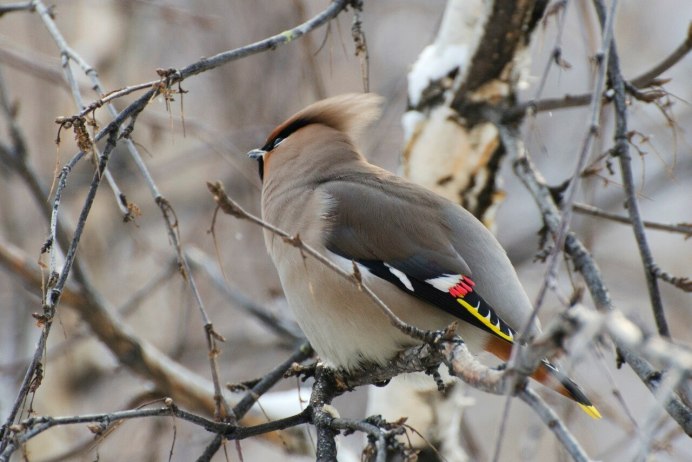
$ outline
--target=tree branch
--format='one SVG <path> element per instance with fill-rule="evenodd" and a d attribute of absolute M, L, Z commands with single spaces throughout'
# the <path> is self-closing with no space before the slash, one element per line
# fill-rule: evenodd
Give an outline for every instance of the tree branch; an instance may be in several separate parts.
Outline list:
<path fill-rule="evenodd" d="M 555 244 L 551 251 L 545 272 L 545 276 L 537 294 L 532 315 L 521 331 L 523 341 L 529 326 L 535 321 L 549 287 L 554 287 L 556 283 L 559 258 L 565 244 L 566 237 L 568 233 L 572 215 L 572 208 L 579 186 L 579 181 L 590 154 L 593 142 L 599 132 L 602 101 L 600 97 L 604 90 L 606 83 L 606 77 L 613 38 L 613 28 L 615 13 L 617 5 L 617 0 L 613 0 L 609 14 L 603 32 L 602 47 L 597 55 L 598 71 L 591 102 L 589 126 L 578 156 L 574 172 L 570 177 L 567 189 L 564 194 L 562 202 L 560 222 L 554 235 Z M 504 143 L 512 143 L 510 132 L 504 128 L 501 132 Z M 516 133 L 513 138 L 518 139 Z"/>
<path fill-rule="evenodd" d="M 631 218 L 606 211 L 588 204 L 580 203 L 575 203 L 573 207 L 576 212 L 583 214 L 606 219 L 620 223 L 632 225 Z M 687 238 L 692 237 L 692 224 L 685 223 L 671 224 L 667 224 L 648 221 L 642 221 L 644 227 L 656 230 L 682 234 Z"/>
<path fill-rule="evenodd" d="M 2 5 L 0 5 L 0 17 L 7 13 L 15 12 L 20 11 L 34 11 L 35 7 L 34 1 L 30 0 L 29 1 L 21 2 L 10 3 Z"/>
<path fill-rule="evenodd" d="M 593 93 L 585 93 L 576 95 L 566 95 L 561 97 L 527 101 L 505 109 L 503 116 L 504 123 L 511 123 L 521 118 L 529 111 L 535 113 L 583 106 L 589 104 L 593 98 Z M 675 65 L 685 57 L 692 49 L 692 23 L 690 23 L 686 37 L 682 43 L 669 55 L 651 69 L 636 77 L 628 81 L 628 84 L 637 89 L 641 89 L 653 85 L 661 74 Z M 610 103 L 611 99 L 605 93 L 600 96 Z"/>
<path fill-rule="evenodd" d="M 559 218 L 559 213 L 549 189 L 540 175 L 533 166 L 523 146 L 519 150 L 510 154 L 514 159 L 514 171 L 527 188 L 533 197 L 541 212 L 545 224 L 551 233 L 557 233 Z M 565 242 L 565 250 L 574 263 L 576 270 L 581 273 L 597 309 L 605 313 L 610 312 L 613 308 L 609 292 L 604 283 L 600 268 L 586 248 L 573 233 L 568 233 Z M 649 362 L 641 358 L 624 343 L 617 338 L 613 338 L 614 342 L 626 361 L 642 381 L 653 393 L 657 388 L 657 383 L 651 381 L 651 377 L 660 377 L 661 372 L 653 368 Z M 667 411 L 678 423 L 688 435 L 692 435 L 692 412 L 677 396 L 670 396 L 665 400 L 664 405 Z"/>
<path fill-rule="evenodd" d="M 629 148 L 626 91 L 625 82 L 620 71 L 619 60 L 615 43 L 609 43 L 611 58 L 608 63 L 608 76 L 614 91 L 615 119 L 615 141 L 614 154 L 619 160 L 624 189 L 626 196 L 626 207 L 628 211 L 639 250 L 646 278 L 652 308 L 659 334 L 666 337 L 670 337 L 670 332 L 664 310 L 657 278 L 654 272 L 655 263 L 647 240 L 642 221 L 634 183 L 634 176 L 632 168 L 632 161 Z M 593 0 L 599 20 L 604 28 L 609 27 L 605 23 L 605 6 L 602 0 Z"/>
<path fill-rule="evenodd" d="M 643 88 L 652 84 L 659 76 L 672 67 L 685 57 L 692 49 L 692 22 L 690 22 L 685 40 L 669 55 L 652 68 L 639 76 L 629 81 L 630 84 L 637 88 Z"/>
<path fill-rule="evenodd" d="M 137 116 L 155 96 L 173 83 L 245 56 L 272 48 L 297 38 L 332 19 L 349 4 L 344 0 L 336 0 L 326 10 L 307 22 L 287 32 L 239 49 L 228 51 L 192 64 L 176 74 L 176 78 L 161 79 L 139 98 L 118 114 L 108 125 L 93 136 L 83 140 L 84 148 L 71 159 L 60 172 L 51 218 L 50 233 L 46 248 L 57 245 L 60 228 L 58 224 L 58 212 L 62 193 L 67 184 L 67 179 L 73 167 L 84 157 L 87 148 L 94 149 L 94 143 L 108 135 L 109 139 L 103 154 L 98 157 L 99 165 L 93 179 L 74 235 L 69 245 L 66 260 L 61 272 L 58 274 L 54 249 L 51 253 L 51 276 L 45 298 L 44 311 L 41 320 L 44 327 L 36 347 L 35 352 L 7 421 L 2 428 L 2 445 L 6 444 L 5 433 L 9 425 L 14 421 L 18 410 L 29 390 L 33 379 L 37 376 L 37 370 L 43 353 L 55 310 L 72 267 L 83 228 L 101 179 L 105 174 L 108 158 L 115 145 L 121 128 L 120 138 L 125 138 L 131 154 L 146 179 L 165 217 L 170 208 L 166 207 L 167 203 L 159 193 L 129 137 Z M 50 16 L 50 12 L 40 0 L 35 0 L 37 10 L 61 51 L 66 78 L 70 83 L 75 81 L 69 67 L 69 59 L 75 59 L 90 78 L 99 86 L 97 75 L 91 67 L 68 47 Z M 93 301 L 99 298 L 92 289 L 86 275 L 76 265 L 76 277 L 85 291 L 86 296 Z M 189 268 L 180 251 L 177 235 L 173 230 L 170 220 L 165 220 L 170 234 L 189 275 Z M 209 356 L 212 364 L 212 375 L 215 379 L 217 402 L 222 403 L 213 354 Z M 84 116 L 103 103 L 87 108 L 79 116 L 69 119 L 71 124 L 84 122 Z M 211 338 L 210 351 L 215 352 L 213 330 L 206 327 L 207 339 Z M 81 95 L 76 84 L 72 84 L 73 95 L 81 107 Z M 103 321 L 111 317 L 102 311 L 98 317 Z M 124 364 L 129 364 L 132 360 L 129 354 Z M 130 125 L 122 128 L 127 119 Z M 67 123 L 63 117 L 59 123 Z M 86 321 L 94 316 L 85 316 Z M 197 292 L 192 284 L 192 291 Z"/>

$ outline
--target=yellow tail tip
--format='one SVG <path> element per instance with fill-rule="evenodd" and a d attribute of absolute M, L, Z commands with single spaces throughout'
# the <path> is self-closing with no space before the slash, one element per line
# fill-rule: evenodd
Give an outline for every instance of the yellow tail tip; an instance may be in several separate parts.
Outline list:
<path fill-rule="evenodd" d="M 587 405 L 579 403 L 577 403 L 582 409 L 585 412 L 591 417 L 595 419 L 601 419 L 602 417 L 600 413 L 595 406 L 591 405 Z"/>

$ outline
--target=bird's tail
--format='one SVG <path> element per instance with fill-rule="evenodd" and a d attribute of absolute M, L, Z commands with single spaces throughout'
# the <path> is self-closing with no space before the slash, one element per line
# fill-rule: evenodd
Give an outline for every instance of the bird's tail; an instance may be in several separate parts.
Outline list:
<path fill-rule="evenodd" d="M 601 415 L 597 408 L 595 407 L 583 391 L 576 383 L 565 374 L 560 371 L 555 365 L 544 359 L 542 363 L 532 376 L 536 380 L 555 390 L 559 393 L 573 400 L 590 416 L 595 419 L 600 419 Z"/>
<path fill-rule="evenodd" d="M 539 382 L 576 402 L 588 415 L 595 419 L 601 419 L 601 414 L 591 402 L 579 386 L 565 374 L 561 372 L 558 368 L 547 360 L 543 360 L 543 362 L 530 377 Z M 509 360 L 511 354 L 512 344 L 496 337 L 491 337 L 487 343 L 485 349 L 499 358 L 505 361 Z"/>

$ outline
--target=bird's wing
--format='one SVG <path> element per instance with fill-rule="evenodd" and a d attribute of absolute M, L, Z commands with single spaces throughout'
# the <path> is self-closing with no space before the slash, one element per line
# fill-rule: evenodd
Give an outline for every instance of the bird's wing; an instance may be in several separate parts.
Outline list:
<path fill-rule="evenodd" d="M 409 189 L 408 183 L 398 183 L 393 191 L 390 184 L 373 179 L 344 180 L 332 181 L 321 186 L 330 205 L 326 214 L 325 248 L 344 258 L 354 261 L 367 268 L 373 275 L 430 304 L 507 342 L 513 342 L 516 332 L 481 295 L 485 291 L 492 291 L 494 287 L 478 287 L 473 278 L 473 271 L 457 251 L 449 238 L 450 228 L 441 220 L 439 200 L 430 196 L 420 196 L 420 189 Z"/>

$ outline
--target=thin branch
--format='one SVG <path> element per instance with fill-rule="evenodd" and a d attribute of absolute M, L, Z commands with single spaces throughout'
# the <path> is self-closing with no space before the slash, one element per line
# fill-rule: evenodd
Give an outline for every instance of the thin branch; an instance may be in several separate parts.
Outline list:
<path fill-rule="evenodd" d="M 178 221 L 172 208 L 166 199 L 159 195 L 156 201 L 163 214 L 169 238 L 174 247 L 182 275 L 189 286 L 203 322 L 203 326 L 206 338 L 212 381 L 214 387 L 215 417 L 220 420 L 229 419 L 234 422 L 238 419 L 230 413 L 230 408 L 223 395 L 221 385 L 217 358 L 220 352 L 218 341 L 226 341 L 223 337 L 214 330 L 213 324 L 208 315 L 203 301 L 187 259 L 184 255 L 178 232 Z"/>
<path fill-rule="evenodd" d="M 370 91 L 370 80 L 369 53 L 361 17 L 363 6 L 363 0 L 355 0 L 351 2 L 354 9 L 354 16 L 351 31 L 355 49 L 355 55 L 360 59 L 361 74 L 361 78 L 363 89 L 366 93 Z"/>
<path fill-rule="evenodd" d="M 690 22 L 687 32 L 687 36 L 683 43 L 678 46 L 674 51 L 651 69 L 628 82 L 636 88 L 643 88 L 648 86 L 658 78 L 659 76 L 672 67 L 685 57 L 692 49 L 692 22 Z"/>
<path fill-rule="evenodd" d="M 568 233 L 565 242 L 565 250 L 574 263 L 576 270 L 581 273 L 593 300 L 598 310 L 606 313 L 611 311 L 613 307 L 609 292 L 604 283 L 600 268 L 586 248 L 573 233 Z M 514 160 L 514 171 L 524 184 L 532 195 L 541 212 L 544 222 L 552 234 L 558 230 L 559 213 L 549 189 L 531 162 L 523 146 L 519 151 L 510 153 Z M 626 343 L 619 337 L 612 338 L 621 355 L 644 384 L 654 393 L 658 387 L 658 381 L 653 379 L 661 376 L 661 372 L 653 367 L 649 362 L 642 358 Z M 663 403 L 667 412 L 680 426 L 688 435 L 692 436 L 692 410 L 685 405 L 677 396 L 672 396 Z"/>
<path fill-rule="evenodd" d="M 556 21 L 557 35 L 555 39 L 555 44 L 551 54 L 552 59 L 547 60 L 534 96 L 531 101 L 537 101 L 541 96 L 546 85 L 549 73 L 555 63 L 560 68 L 562 68 L 562 44 L 565 27 L 564 25 L 570 3 L 568 1 L 556 2 L 545 14 L 542 21 L 545 25 L 551 16 L 556 16 Z"/>
<path fill-rule="evenodd" d="M 580 203 L 575 203 L 573 206 L 574 210 L 579 213 L 596 217 L 604 218 L 613 221 L 631 225 L 632 221 L 629 217 L 609 212 L 588 204 Z M 687 238 L 692 237 L 692 224 L 683 223 L 673 224 L 667 224 L 649 221 L 643 221 L 642 224 L 647 228 L 656 230 L 682 234 Z"/>
<path fill-rule="evenodd" d="M 213 457 L 219 449 L 225 440 L 224 436 L 221 434 L 217 434 L 207 446 L 199 458 L 197 458 L 196 462 L 210 462 Z"/>
<path fill-rule="evenodd" d="M 198 269 L 204 272 L 216 288 L 234 304 L 238 306 L 247 313 L 259 320 L 264 325 L 292 347 L 297 343 L 304 340 L 304 336 L 297 325 L 292 321 L 276 316 L 239 291 L 230 287 L 228 283 L 219 269 L 218 264 L 202 251 L 195 247 L 186 249 L 186 255 L 193 269 Z"/>
<path fill-rule="evenodd" d="M 18 2 L 0 5 L 0 17 L 5 14 L 8 13 L 20 11 L 34 11 L 35 7 L 34 0 L 23 2 Z"/>
<path fill-rule="evenodd" d="M 52 8 L 46 7 L 42 0 L 34 0 L 35 9 L 60 51 L 61 63 L 65 80 L 67 83 L 77 107 L 80 112 L 84 107 L 84 100 L 82 96 L 80 87 L 70 66 L 70 61 L 77 62 L 87 76 L 95 72 L 93 68 L 73 49 L 69 46 L 59 30 L 53 19 Z M 104 173 L 114 195 L 116 204 L 125 216 L 129 212 L 119 199 L 123 194 L 107 168 Z M 95 153 L 95 157 L 99 158 L 98 149 L 90 140 L 91 148 Z M 88 133 L 85 129 L 83 135 L 89 137 Z M 117 112 L 113 111 L 113 116 L 117 115 Z"/>
<path fill-rule="evenodd" d="M 47 341 L 51 328 L 56 306 L 67 280 L 67 276 L 75 258 L 77 246 L 80 240 L 86 220 L 95 197 L 97 189 L 102 177 L 102 173 L 110 154 L 115 146 L 116 131 L 113 131 L 110 136 L 99 163 L 98 169 L 93 178 L 83 206 L 75 233 L 71 244 L 66 255 L 62 273 L 55 278 L 51 276 L 43 306 L 43 312 L 38 322 L 43 326 L 42 331 L 34 351 L 33 357 L 26 372 L 18 393 L 12 406 L 10 414 L 3 427 L 0 443 L 0 451 L 6 443 L 6 435 L 8 426 L 13 422 L 21 405 L 29 393 L 40 385 L 42 374 L 40 367 L 41 359 L 44 354 Z"/>
<path fill-rule="evenodd" d="M 82 286 L 87 297 L 93 302 L 100 300 L 78 262 L 74 262 L 75 249 L 79 241 L 80 232 L 73 237 L 69 245 L 68 258 L 61 274 L 51 271 L 55 278 L 50 285 L 50 291 L 46 296 L 46 318 L 49 322 L 44 321 L 44 330 L 37 345 L 34 356 L 19 392 L 9 419 L 2 429 L 3 434 L 14 420 L 20 404 L 26 395 L 39 363 L 39 359 L 44 349 L 48 332 L 54 309 L 61 296 L 64 285 L 73 263 L 75 264 L 75 277 Z M 335 1 L 329 8 L 311 20 L 293 30 L 252 45 L 220 54 L 210 59 L 205 59 L 185 68 L 181 74 L 181 78 L 199 73 L 238 58 L 262 51 L 290 41 L 325 23 L 346 7 L 347 1 Z M 136 117 L 162 88 L 157 86 L 150 89 L 116 116 L 108 125 L 93 136 L 94 143 L 108 134 L 114 138 L 126 120 L 130 119 L 132 123 L 123 130 L 123 135 L 126 139 L 132 129 Z M 50 221 L 50 235 L 48 246 L 56 245 L 59 236 L 61 242 L 68 242 L 67 233 L 63 232 L 58 220 L 58 212 L 61 194 L 66 187 L 68 175 L 76 163 L 84 157 L 84 151 L 79 151 L 63 168 L 58 179 L 58 183 Z M 88 195 L 93 197 L 112 147 L 110 142 L 106 150 L 99 160 L 98 179 L 93 182 Z M 94 313 L 81 312 L 86 320 L 114 322 L 105 311 L 101 310 Z M 42 201 L 45 195 L 36 182 L 29 182 L 36 185 L 33 192 L 38 201 Z M 91 203 L 87 203 L 83 209 L 78 229 L 83 229 L 84 221 Z M 95 76 L 94 70 L 76 57 L 82 67 L 91 77 Z M 113 344 L 106 342 L 118 354 L 124 351 L 118 351 L 132 342 L 119 343 L 117 349 Z M 149 349 L 147 354 L 142 348 L 136 350 L 144 356 L 153 354 L 155 350 Z M 126 364 L 131 364 L 131 355 L 125 354 Z M 94 326 L 97 332 L 103 332 L 100 326 Z M 160 379 L 159 375 L 155 373 L 148 376 Z M 157 193 L 152 180 L 149 185 Z M 138 371 L 148 370 L 146 365 Z M 52 269 L 56 270 L 56 265 L 52 262 Z M 143 166 L 143 162 L 139 159 L 138 165 Z M 25 164 L 22 171 L 27 172 Z M 120 332 L 117 328 L 112 334 Z M 171 369 L 166 372 L 175 374 Z M 163 367 L 163 363 L 154 363 Z M 1 445 L 7 441 L 3 438 Z M 144 169 L 145 176 L 149 173 Z"/>
<path fill-rule="evenodd" d="M 0 62 L 7 66 L 63 88 L 69 90 L 69 87 L 65 81 L 63 73 L 57 69 L 55 65 L 45 63 L 52 59 L 44 54 L 22 49 L 9 49 L 5 43 L 0 49 Z M 86 90 L 89 86 L 83 85 L 81 89 Z"/>
<path fill-rule="evenodd" d="M 223 338 L 214 332 L 213 326 L 208 317 L 194 279 L 190 272 L 186 259 L 182 255 L 182 249 L 177 234 L 174 230 L 175 226 L 170 219 L 171 206 L 158 194 L 155 200 L 163 212 L 169 235 L 177 252 L 178 258 L 204 322 L 204 328 L 207 341 L 212 379 L 214 385 L 216 408 L 215 415 L 219 418 L 228 417 L 229 408 L 223 397 L 220 383 L 217 359 L 219 350 L 216 342 Z M 101 90 L 101 85 L 95 70 L 77 53 L 67 44 L 51 17 L 48 10 L 41 0 L 36 0 L 36 6 L 39 14 L 61 52 L 62 63 L 66 79 L 72 91 L 73 97 L 81 111 L 85 107 L 79 87 L 69 65 L 70 60 L 77 62 L 87 76 L 91 77 L 95 89 Z M 126 216 L 130 212 L 119 199 L 124 196 L 110 174 L 105 168 L 104 162 L 104 170 L 99 173 L 99 177 L 104 174 L 109 183 L 116 197 L 116 202 Z M 80 225 L 85 223 L 87 214 L 80 219 L 71 250 L 75 248 L 79 240 Z M 140 157 L 131 140 L 127 140 L 133 157 Z M 66 264 L 61 273 L 66 277 L 69 272 L 70 265 Z M 109 105 L 110 111 L 113 117 L 118 117 L 115 108 Z M 92 150 L 96 149 L 92 141 L 88 140 Z M 73 119 L 75 126 L 78 120 L 83 125 L 82 119 Z M 119 125 L 112 133 L 117 133 L 120 129 Z M 108 156 L 99 156 L 103 158 Z"/>
<path fill-rule="evenodd" d="M 577 107 L 587 105 L 592 101 L 593 93 L 585 93 L 576 95 L 566 95 L 562 97 L 526 101 L 505 110 L 504 117 L 504 122 L 510 122 L 524 116 L 529 111 L 535 113 Z M 629 85 L 636 89 L 640 89 L 645 88 L 654 84 L 660 75 L 675 65 L 679 62 L 692 51 L 692 23 L 690 23 L 686 37 L 682 43 L 669 55 L 651 69 L 628 81 Z M 603 92 L 601 97 L 608 101 L 612 100 Z"/>
<path fill-rule="evenodd" d="M 645 333 L 642 329 L 631 321 L 619 310 L 613 310 L 607 313 L 594 312 L 582 305 L 576 305 L 567 312 L 568 318 L 589 331 L 604 331 L 620 346 L 627 348 L 631 352 L 639 355 L 648 361 L 657 364 L 662 367 L 682 371 L 684 376 L 692 376 L 692 350 L 689 346 L 676 344 L 665 338 Z M 648 378 L 650 382 L 660 381 L 662 374 L 653 374 Z"/>
<path fill-rule="evenodd" d="M 670 337 L 670 332 L 666 318 L 657 277 L 654 272 L 655 263 L 647 239 L 643 225 L 634 180 L 631 155 L 629 149 L 627 107 L 625 82 L 620 71 L 618 54 L 615 43 L 609 43 L 611 59 L 608 63 L 608 76 L 614 91 L 615 119 L 615 131 L 614 135 L 615 145 L 613 155 L 617 157 L 619 161 L 626 199 L 626 206 L 631 220 L 634 233 L 638 246 L 646 278 L 652 308 L 659 334 L 666 337 Z M 594 0 L 597 14 L 603 27 L 604 22 L 605 6 L 602 0 Z"/>
<path fill-rule="evenodd" d="M 540 396 L 529 388 L 525 388 L 518 393 L 518 397 L 531 407 L 538 415 L 546 426 L 551 429 L 566 450 L 575 462 L 587 462 L 592 460 L 587 455 L 585 451 L 573 435 L 569 432 L 564 424 L 551 408 L 547 406 Z"/>
<path fill-rule="evenodd" d="M 310 406 L 300 413 L 290 417 L 255 426 L 245 427 L 210 420 L 183 410 L 167 399 L 166 407 L 67 417 L 33 417 L 14 425 L 10 429 L 14 436 L 8 447 L 0 456 L 0 461 L 5 461 L 22 444 L 50 428 L 61 425 L 93 423 L 106 427 L 114 422 L 136 418 L 173 415 L 219 435 L 219 440 L 227 439 L 238 440 L 311 421 L 323 433 L 323 441 L 318 446 L 318 453 L 323 455 L 336 454 L 333 439 L 338 430 L 359 430 L 377 438 L 379 444 L 389 434 L 368 421 L 358 422 L 334 417 L 327 407 L 333 398 L 351 388 L 353 383 L 360 382 L 357 374 L 348 377 L 348 386 L 337 385 L 341 378 L 328 369 L 318 368 Z M 692 375 L 692 352 L 689 348 L 671 343 L 659 337 L 648 337 L 642 334 L 641 330 L 619 312 L 613 311 L 604 315 L 578 305 L 568 312 L 552 321 L 540 338 L 527 349 L 530 362 L 540 361 L 540 357 L 556 352 L 564 338 L 582 334 L 595 335 L 604 330 L 618 343 L 654 361 L 660 362 L 679 372 L 680 379 Z M 491 393 L 504 394 L 507 390 L 510 375 L 523 373 L 518 370 L 494 370 L 482 365 L 466 348 L 461 339 L 455 337 L 439 341 L 439 350 L 432 354 L 449 366 L 451 372 L 471 384 Z M 574 460 L 581 461 L 589 460 L 586 454 L 556 415 L 529 389 L 520 387 L 513 391 L 533 409 L 553 432 Z M 276 370 L 266 376 L 267 381 L 262 384 L 258 383 L 254 390 L 259 391 L 280 375 Z M 401 353 L 402 357 L 424 351 L 418 346 Z M 306 352 L 297 352 L 293 359 L 300 359 Z M 290 366 L 287 360 L 281 368 Z M 660 376 L 651 380 L 662 381 Z"/>
<path fill-rule="evenodd" d="M 330 425 L 333 429 L 349 432 L 359 431 L 369 436 L 375 440 L 375 450 L 376 452 L 374 462 L 387 462 L 387 436 L 393 436 L 394 433 L 382 428 L 387 422 L 380 422 L 376 425 L 367 421 L 341 418 L 336 418 L 331 420 Z"/>
<path fill-rule="evenodd" d="M 172 207 L 160 193 L 132 141 L 126 136 L 126 142 L 129 151 L 140 171 L 143 175 L 164 217 L 169 237 L 176 251 L 178 258 L 203 320 L 209 353 L 209 358 L 217 405 L 216 414 L 220 417 L 227 416 L 229 410 L 221 391 L 217 359 L 218 353 L 217 341 L 223 338 L 215 332 L 207 314 L 188 263 L 183 253 L 181 244 L 175 228 L 177 224 Z M 175 82 L 179 82 L 190 76 L 209 70 L 231 61 L 293 40 L 326 22 L 346 7 L 347 1 L 334 1 L 324 12 L 311 20 L 289 31 L 240 49 L 222 53 L 208 59 L 203 59 L 177 72 L 160 71 L 161 79 L 153 84 L 147 95 L 153 91 L 151 96 L 167 89 Z M 37 1 L 38 10 L 60 49 L 66 76 L 76 100 L 81 103 L 79 90 L 70 71 L 68 59 L 74 59 L 91 79 L 96 89 L 101 89 L 100 81 L 93 68 L 68 46 L 47 14 L 47 10 L 40 0 Z M 82 117 L 102 105 L 103 101 L 99 101 L 82 110 L 78 117 Z M 115 116 L 115 109 L 109 105 L 110 113 Z M 62 273 L 69 273 L 69 266 L 65 266 Z M 66 170 L 62 184 L 64 184 L 68 172 Z M 98 134 L 94 139 L 99 140 Z M 121 90 L 120 95 L 125 94 Z"/>
<path fill-rule="evenodd" d="M 61 302 L 74 307 L 91 329 L 121 362 L 140 374 L 153 380 L 158 388 L 184 402 L 187 407 L 212 412 L 212 406 L 208 405 L 210 395 L 206 392 L 211 388 L 211 384 L 203 383 L 198 376 L 176 364 L 146 342 L 140 340 L 104 305 L 101 297 L 97 294 L 88 291 L 82 292 L 76 284 L 70 283 L 65 286 L 61 298 Z M 40 289 L 41 285 L 41 275 L 37 264 L 11 245 L 0 243 L 0 264 L 22 279 L 25 283 Z M 127 311 L 130 305 L 129 300 L 120 309 Z M 166 271 L 156 278 L 151 283 L 159 280 Z M 180 398 L 175 390 L 181 390 Z"/>
<path fill-rule="evenodd" d="M 613 0 L 603 31 L 602 47 L 598 55 L 598 64 L 599 68 L 591 102 L 590 119 L 587 133 L 582 145 L 574 172 L 570 179 L 563 199 L 561 219 L 557 231 L 554 236 L 555 242 L 548 261 L 544 279 L 537 294 L 533 312 L 522 331 L 522 339 L 526 340 L 525 333 L 529 331 L 528 327 L 535 321 L 548 289 L 553 287 L 556 283 L 558 264 L 568 231 L 572 215 L 572 205 L 575 200 L 579 184 L 580 174 L 584 169 L 591 151 L 593 141 L 599 133 L 601 108 L 602 102 L 600 96 L 604 91 L 610 56 L 612 49 L 611 45 L 613 38 L 613 28 L 615 13 L 617 6 L 617 0 Z M 505 129 L 500 132 L 505 134 L 503 141 L 510 135 Z"/>
<path fill-rule="evenodd" d="M 190 77 L 210 70 L 219 67 L 232 61 L 265 51 L 274 49 L 281 45 L 287 44 L 320 27 L 332 20 L 348 6 L 352 0 L 333 0 L 327 8 L 309 20 L 296 27 L 243 47 L 223 52 L 208 58 L 204 58 L 179 70 L 170 69 L 170 73 L 166 78 L 166 84 L 171 85 L 182 81 Z M 124 88 L 108 94 L 87 106 L 78 116 L 83 116 L 106 103 L 112 101 L 116 98 L 124 96 L 136 91 L 148 88 L 153 88 L 161 84 L 162 80 L 158 79 Z"/>
<path fill-rule="evenodd" d="M 49 429 L 57 426 L 94 423 L 106 427 L 114 422 L 147 417 L 166 417 L 175 416 L 207 430 L 221 434 L 228 439 L 239 440 L 295 426 L 309 421 L 309 408 L 302 412 L 293 416 L 254 426 L 244 427 L 226 423 L 212 421 L 206 418 L 183 410 L 178 407 L 170 400 L 165 407 L 119 411 L 108 413 L 82 415 L 66 417 L 33 417 L 12 426 L 11 430 L 14 435 L 7 447 L 0 454 L 0 462 L 8 462 L 13 452 L 17 450 L 19 446 Z"/>
<path fill-rule="evenodd" d="M 656 277 L 686 292 L 692 292 L 692 279 L 685 277 L 678 277 L 671 274 L 662 270 L 658 265 L 654 265 L 652 271 Z"/>
<path fill-rule="evenodd" d="M 242 418 L 261 396 L 279 381 L 294 363 L 299 363 L 312 356 L 313 352 L 310 344 L 304 343 L 296 349 L 292 355 L 286 360 L 277 366 L 260 380 L 248 392 L 238 403 L 233 409 L 234 414 L 239 418 Z"/>

